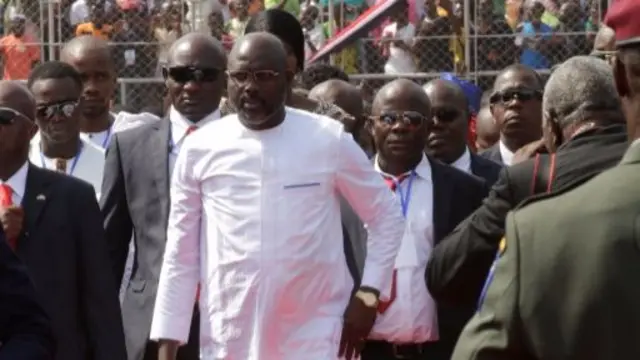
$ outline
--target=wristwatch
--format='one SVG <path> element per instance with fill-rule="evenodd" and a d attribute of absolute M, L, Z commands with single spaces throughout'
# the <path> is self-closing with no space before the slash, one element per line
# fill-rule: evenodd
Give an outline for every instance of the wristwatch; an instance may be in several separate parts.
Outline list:
<path fill-rule="evenodd" d="M 365 305 L 366 306 L 370 308 L 377 308 L 379 304 L 379 300 L 378 296 L 374 291 L 370 291 L 366 289 L 360 289 L 355 293 L 355 297 L 356 297 L 362 301 Z"/>

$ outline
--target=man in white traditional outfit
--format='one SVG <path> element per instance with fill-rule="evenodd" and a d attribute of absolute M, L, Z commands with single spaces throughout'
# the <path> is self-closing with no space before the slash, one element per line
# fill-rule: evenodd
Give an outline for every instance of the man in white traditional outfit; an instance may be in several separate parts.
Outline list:
<path fill-rule="evenodd" d="M 37 110 L 35 121 L 40 131 L 32 138 L 29 155 L 30 162 L 37 166 L 67 174 L 84 180 L 91 184 L 99 199 L 105 160 L 104 150 L 95 145 L 90 141 L 80 137 L 80 119 L 83 103 L 81 98 L 82 90 L 82 80 L 80 75 L 72 66 L 56 60 L 39 65 L 32 71 L 28 80 L 28 86 L 36 101 Z"/>
<path fill-rule="evenodd" d="M 245 36 L 234 45 L 228 64 L 228 94 L 239 111 L 196 132 L 185 142 L 176 162 L 171 189 L 171 204 L 167 240 L 150 337 L 160 341 L 159 360 L 174 359 L 178 346 L 187 341 L 197 288 L 201 283 L 198 301 L 201 311 L 201 360 L 297 360 L 301 359 L 328 360 L 357 355 L 374 322 L 379 299 L 388 300 L 394 263 L 404 231 L 404 220 L 395 199 L 358 145 L 336 120 L 302 111 L 284 107 L 286 89 L 293 77 L 286 69 L 286 51 L 278 39 L 267 33 L 253 33 Z M 368 251 L 361 283 L 353 296 L 354 284 L 346 265 L 340 219 L 339 194 L 344 197 L 369 227 Z"/>

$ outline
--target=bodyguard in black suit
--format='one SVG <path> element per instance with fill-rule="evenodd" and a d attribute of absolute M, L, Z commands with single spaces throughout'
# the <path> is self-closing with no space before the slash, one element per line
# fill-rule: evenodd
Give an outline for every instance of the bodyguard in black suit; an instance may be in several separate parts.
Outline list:
<path fill-rule="evenodd" d="M 169 57 L 170 65 L 164 70 L 168 94 L 172 102 L 168 116 L 160 121 L 113 135 L 107 154 L 102 191 L 101 206 L 105 219 L 104 224 L 112 256 L 115 276 L 119 279 L 123 276 L 130 241 L 133 234 L 135 249 L 132 273 L 125 291 L 122 309 L 128 356 L 129 360 L 158 360 L 157 344 L 149 341 L 149 336 L 159 277 L 165 248 L 169 210 L 169 191 L 172 168 L 182 143 L 191 131 L 219 118 L 218 106 L 223 89 L 226 58 L 223 48 L 214 38 L 197 33 L 190 33 L 173 44 Z M 196 310 L 192 323 L 189 342 L 178 351 L 178 360 L 199 360 L 199 316 Z"/>
<path fill-rule="evenodd" d="M 471 152 L 468 147 L 467 142 L 469 111 L 468 101 L 463 91 L 458 84 L 447 80 L 437 79 L 429 82 L 423 87 L 431 103 L 433 124 L 428 135 L 425 149 L 427 154 L 464 172 L 472 174 L 485 180 L 489 187 L 494 184 L 502 167 L 497 163 L 483 158 Z"/>
<path fill-rule="evenodd" d="M 39 168 L 28 162 L 29 141 L 37 129 L 33 120 L 36 110 L 34 100 L 25 88 L 18 84 L 6 81 L 0 83 L 0 177 L 4 185 L 2 223 L 4 231 L 19 258 L 24 262 L 35 285 L 40 301 L 51 320 L 57 346 L 56 360 L 125 359 L 124 339 L 118 301 L 117 284 L 110 270 L 109 254 L 107 250 L 101 216 L 93 187 L 86 182 L 58 173 Z"/>
<path fill-rule="evenodd" d="M 37 295 L 25 268 L 7 244 L 4 233 L 0 228 L 0 360 L 50 360 L 54 358 L 55 348 L 55 343 L 49 319 L 37 299 Z"/>
<path fill-rule="evenodd" d="M 496 78 L 490 100 L 490 108 L 492 115 L 500 130 L 500 141 L 490 148 L 481 153 L 480 156 L 503 165 L 510 166 L 512 162 L 513 154 L 523 146 L 541 138 L 541 101 L 544 84 L 542 79 L 533 69 L 521 64 L 514 64 L 504 69 Z"/>
<path fill-rule="evenodd" d="M 404 242 L 409 238 L 414 239 L 416 254 L 428 253 L 430 247 L 438 243 L 461 221 L 478 207 L 487 192 L 487 188 L 482 180 L 424 155 L 425 136 L 431 124 L 429 99 L 419 86 L 407 80 L 397 80 L 388 84 L 378 92 L 369 126 L 378 150 L 374 165 L 395 190 L 407 219 L 407 227 Z M 389 306 L 386 313 L 379 307 L 380 314 L 361 355 L 361 360 L 390 360 L 402 356 L 407 359 L 421 359 L 448 360 L 462 328 L 473 312 L 473 307 L 450 307 L 435 303 L 434 311 L 425 311 L 432 303 L 427 292 L 423 272 L 426 267 L 427 255 L 417 255 L 417 265 L 411 265 L 409 271 L 419 275 L 407 284 L 407 268 L 397 270 L 397 296 L 402 298 Z M 408 180 L 403 174 L 411 173 Z M 413 306 L 402 305 L 410 301 Z M 440 340 L 434 341 L 436 332 Z M 416 292 L 422 296 L 413 296 Z M 350 227 L 355 224 L 344 224 Z M 346 218 L 343 214 L 343 224 Z M 362 228 L 362 223 L 356 225 Z"/>
<path fill-rule="evenodd" d="M 545 119 L 547 146 L 553 155 L 541 154 L 534 158 L 503 169 L 484 204 L 461 224 L 443 241 L 435 247 L 427 271 L 429 288 L 433 296 L 440 301 L 453 304 L 473 304 L 477 302 L 487 274 L 497 252 L 500 240 L 504 235 L 504 224 L 507 213 L 518 206 L 521 202 L 535 194 L 560 191 L 575 187 L 603 171 L 615 166 L 620 160 L 628 145 L 623 115 L 614 85 L 610 70 L 602 59 L 577 57 L 559 67 L 549 80 L 553 86 L 548 85 L 545 95 Z M 594 109 L 561 117 L 550 115 L 559 107 L 577 109 L 587 108 L 587 104 Z M 569 104 L 558 105 L 551 99 L 570 99 Z M 566 74 L 579 70 L 583 71 L 575 73 L 576 79 L 567 80 Z M 589 85 L 579 86 L 585 83 L 585 79 L 589 79 Z M 567 92 L 576 93 L 570 96 Z"/>

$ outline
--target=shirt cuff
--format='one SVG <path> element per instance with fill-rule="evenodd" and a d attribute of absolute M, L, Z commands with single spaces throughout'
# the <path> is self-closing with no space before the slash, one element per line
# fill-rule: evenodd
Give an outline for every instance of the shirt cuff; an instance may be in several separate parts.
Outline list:
<path fill-rule="evenodd" d="M 365 286 L 373 288 L 380 292 L 379 299 L 381 301 L 387 301 L 390 299 L 392 283 L 393 271 L 388 273 L 384 272 L 379 269 L 374 269 L 369 266 L 365 264 L 365 268 L 360 286 Z"/>

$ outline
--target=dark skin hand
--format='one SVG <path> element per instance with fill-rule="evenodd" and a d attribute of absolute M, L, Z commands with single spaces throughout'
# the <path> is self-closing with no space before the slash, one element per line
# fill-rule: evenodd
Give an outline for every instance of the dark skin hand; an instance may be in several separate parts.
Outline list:
<path fill-rule="evenodd" d="M 17 239 L 22 231 L 22 226 L 24 218 L 24 211 L 21 207 L 17 206 L 8 206 L 10 207 L 0 208 L 0 221 L 2 224 L 5 234 L 8 239 Z"/>
<path fill-rule="evenodd" d="M 358 358 L 364 346 L 365 341 L 372 329 L 377 316 L 377 301 L 373 304 L 363 300 L 364 296 L 373 299 L 377 299 L 379 295 L 378 290 L 363 287 L 352 298 L 345 312 L 342 332 L 339 349 L 339 357 L 349 360 Z"/>

